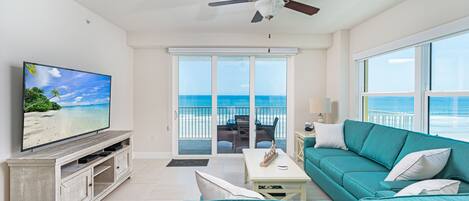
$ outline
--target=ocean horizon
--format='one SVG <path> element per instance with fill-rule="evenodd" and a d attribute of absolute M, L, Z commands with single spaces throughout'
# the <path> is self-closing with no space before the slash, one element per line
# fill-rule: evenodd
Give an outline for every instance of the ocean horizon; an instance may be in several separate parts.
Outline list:
<path fill-rule="evenodd" d="M 212 107 L 212 95 L 179 95 L 179 107 Z M 218 95 L 217 98 L 217 105 L 220 107 L 249 107 L 249 95 Z M 264 95 L 259 96 L 255 96 L 255 105 L 261 107 L 269 107 L 267 106 L 276 107 L 286 107 L 287 103 L 286 104 L 287 100 L 286 96 L 276 95 L 270 95 L 272 96 Z"/>
<path fill-rule="evenodd" d="M 431 126 L 429 129 L 431 134 L 435 134 L 458 139 L 469 140 L 466 133 L 469 133 L 469 97 L 460 97 L 456 98 L 448 97 L 431 97 L 430 100 L 431 105 L 429 109 Z M 368 120 L 376 123 L 411 130 L 413 130 L 413 118 L 415 117 L 413 97 L 368 97 L 368 109 L 369 115 L 377 118 Z M 212 99 L 211 95 L 179 95 L 179 107 L 203 107 L 207 108 L 211 107 Z M 223 95 L 217 97 L 218 107 L 232 107 L 249 108 L 249 95 Z M 286 107 L 286 96 L 264 96 L 256 96 L 255 102 L 255 107 Z M 219 110 L 219 115 L 225 117 L 218 123 L 222 125 L 226 118 L 234 118 L 230 116 L 237 114 L 249 114 L 247 110 L 238 110 L 234 112 L 230 110 Z M 266 116 L 276 115 L 286 119 L 286 111 L 271 110 L 263 110 L 261 115 Z M 200 113 L 195 113 L 191 109 L 183 112 L 185 115 L 192 114 L 194 119 L 201 115 L 206 117 L 211 115 L 211 110 L 207 110 Z M 267 118 L 269 123 L 272 118 Z"/>

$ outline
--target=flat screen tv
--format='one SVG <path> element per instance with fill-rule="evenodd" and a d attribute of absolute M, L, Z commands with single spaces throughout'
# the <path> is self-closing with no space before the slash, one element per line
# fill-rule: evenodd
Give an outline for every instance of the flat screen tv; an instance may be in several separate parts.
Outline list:
<path fill-rule="evenodd" d="M 106 129 L 110 127 L 111 81 L 111 76 L 100 74 L 28 62 L 24 62 L 23 69 L 23 122 L 22 151 L 28 150 L 53 143 Z"/>

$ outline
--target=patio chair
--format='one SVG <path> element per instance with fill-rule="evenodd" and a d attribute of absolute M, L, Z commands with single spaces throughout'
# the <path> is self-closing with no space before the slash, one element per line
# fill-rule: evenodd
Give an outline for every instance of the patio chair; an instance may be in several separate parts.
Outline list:
<path fill-rule="evenodd" d="M 217 128 L 217 142 L 223 141 L 230 142 L 231 144 L 231 148 L 234 153 L 235 150 L 235 143 L 236 139 L 237 131 L 233 130 L 232 127 L 225 125 L 218 125 Z"/>
<path fill-rule="evenodd" d="M 235 115 L 235 119 L 236 123 L 239 121 L 248 121 L 249 123 L 249 115 Z"/>
<path fill-rule="evenodd" d="M 235 146 L 236 152 L 241 152 L 241 149 L 250 147 L 249 146 L 249 121 L 238 119 L 237 124 L 236 122 L 237 128 L 237 135 L 235 143 L 236 144 Z"/>
<path fill-rule="evenodd" d="M 270 142 L 275 141 L 275 133 L 276 127 L 278 123 L 279 119 L 277 116 L 274 120 L 272 125 L 261 125 L 257 126 L 256 131 L 256 145 L 257 147 L 257 143 L 264 141 L 268 141 Z"/>

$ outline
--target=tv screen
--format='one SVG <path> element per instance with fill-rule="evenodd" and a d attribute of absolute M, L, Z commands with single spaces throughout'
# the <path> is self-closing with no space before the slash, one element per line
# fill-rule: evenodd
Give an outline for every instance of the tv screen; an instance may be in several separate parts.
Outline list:
<path fill-rule="evenodd" d="M 23 130 L 22 151 L 28 150 L 34 148 L 67 139 L 109 128 L 110 124 L 111 77 L 112 76 L 45 65 L 33 63 L 25 62 L 23 68 Z"/>

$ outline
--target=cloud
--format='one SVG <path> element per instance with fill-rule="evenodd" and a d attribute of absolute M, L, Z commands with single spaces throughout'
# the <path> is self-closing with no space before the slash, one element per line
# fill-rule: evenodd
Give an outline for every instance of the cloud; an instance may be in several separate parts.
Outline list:
<path fill-rule="evenodd" d="M 60 71 L 56 68 L 53 68 L 47 72 L 52 76 L 57 78 L 61 77 L 61 75 Z"/>
<path fill-rule="evenodd" d="M 58 89 L 68 90 L 69 88 L 70 87 L 64 85 L 57 88 L 60 88 Z"/>
<path fill-rule="evenodd" d="M 414 59 L 412 58 L 398 58 L 396 59 L 390 59 L 389 58 L 388 63 L 393 64 L 400 64 L 414 62 Z"/>
<path fill-rule="evenodd" d="M 43 87 L 48 85 L 49 83 L 50 78 L 50 74 L 45 70 L 47 69 L 41 66 L 38 66 L 37 70 L 37 74 L 35 78 L 34 78 L 36 83 L 38 87 Z"/>
<path fill-rule="evenodd" d="M 59 96 L 63 99 L 65 99 L 72 96 L 76 94 L 76 92 L 70 92 L 72 93 L 63 94 L 65 95 L 61 95 Z"/>
<path fill-rule="evenodd" d="M 79 96 L 74 99 L 76 103 L 81 101 L 83 98 L 84 97 Z"/>

